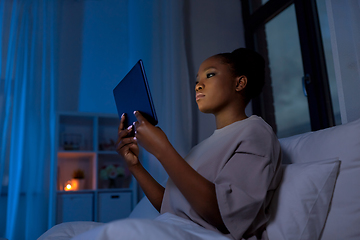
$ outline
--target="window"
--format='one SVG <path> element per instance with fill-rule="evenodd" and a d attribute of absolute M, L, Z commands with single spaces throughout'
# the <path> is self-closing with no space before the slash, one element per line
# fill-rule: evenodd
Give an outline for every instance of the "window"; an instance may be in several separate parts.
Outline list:
<path fill-rule="evenodd" d="M 264 56 L 267 63 L 265 88 L 261 96 L 253 100 L 253 113 L 263 117 L 273 128 L 279 137 L 285 137 L 313 130 L 318 130 L 335 125 L 332 100 L 336 100 L 338 96 L 331 98 L 327 67 L 331 63 L 326 61 L 325 55 L 321 28 L 326 28 L 326 23 L 320 23 L 316 1 L 310 0 L 242 0 L 243 16 L 244 20 L 246 44 L 248 48 L 252 48 Z M 327 44 L 326 53 L 331 52 L 331 48 Z M 332 95 L 336 96 L 336 88 L 332 88 Z M 325 0 L 317 0 L 321 2 Z"/>

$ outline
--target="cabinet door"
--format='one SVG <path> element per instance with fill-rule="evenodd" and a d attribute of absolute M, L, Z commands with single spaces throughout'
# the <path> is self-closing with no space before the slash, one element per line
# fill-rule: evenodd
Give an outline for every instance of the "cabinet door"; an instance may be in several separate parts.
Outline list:
<path fill-rule="evenodd" d="M 99 210 L 98 221 L 101 222 L 108 222 L 119 219 L 128 217 L 132 209 L 131 208 L 131 196 L 132 198 L 131 192 L 115 192 L 113 193 L 99 193 L 99 205 L 98 212 Z"/>
<path fill-rule="evenodd" d="M 91 193 L 87 193 L 85 194 L 61 194 L 59 200 L 62 201 L 58 204 L 61 204 L 61 209 L 62 213 L 60 213 L 62 216 L 61 222 L 80 221 L 93 221 L 93 194 Z"/>

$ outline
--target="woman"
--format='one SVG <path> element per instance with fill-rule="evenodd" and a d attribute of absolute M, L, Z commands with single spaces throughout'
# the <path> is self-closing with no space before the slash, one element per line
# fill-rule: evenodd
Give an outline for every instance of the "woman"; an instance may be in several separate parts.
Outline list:
<path fill-rule="evenodd" d="M 197 75 L 196 88 L 196 101 L 200 111 L 214 114 L 216 122 L 216 129 L 213 135 L 193 148 L 187 157 L 183 159 L 172 146 L 161 129 L 152 125 L 138 112 L 134 112 L 138 121 L 125 130 L 123 124 L 126 116 L 122 115 L 118 134 L 117 151 L 126 162 L 129 169 L 137 180 L 152 205 L 161 213 L 169 213 L 182 218 L 190 220 L 202 227 L 222 234 L 233 239 L 267 239 L 266 226 L 268 219 L 267 209 L 273 194 L 281 178 L 280 164 L 281 160 L 280 145 L 270 126 L 257 116 L 246 117 L 245 108 L 251 99 L 259 94 L 264 84 L 264 60 L 260 55 L 248 49 L 241 48 L 229 53 L 219 54 L 206 59 L 201 65 Z M 149 173 L 144 169 L 139 160 L 139 145 L 157 158 L 169 175 L 169 179 L 165 189 L 155 181 Z M 129 135 L 135 129 L 135 136 Z"/>
<path fill-rule="evenodd" d="M 152 125 L 138 112 L 134 112 L 138 122 L 124 130 L 124 121 L 126 116 L 122 116 L 118 132 L 117 151 L 126 162 L 129 169 L 135 177 L 152 205 L 162 214 L 154 220 L 142 219 L 130 219 L 120 220 L 105 224 L 92 222 L 83 222 L 63 223 L 55 226 L 42 235 L 38 240 L 59 239 L 87 240 L 110 239 L 199 239 L 213 240 L 234 239 L 267 239 L 266 226 L 269 216 L 267 211 L 273 194 L 281 179 L 280 163 L 281 159 L 280 145 L 270 126 L 257 116 L 246 117 L 245 108 L 251 99 L 259 94 L 264 84 L 264 60 L 260 55 L 248 49 L 241 48 L 229 53 L 219 54 L 209 58 L 202 63 L 198 71 L 196 85 L 196 101 L 201 112 L 214 114 L 217 128 L 211 136 L 194 147 L 184 159 L 177 153 L 161 129 Z M 158 184 L 139 162 L 139 144 L 157 158 L 169 175 L 169 179 L 165 188 Z M 135 136 L 130 135 L 134 130 Z"/>

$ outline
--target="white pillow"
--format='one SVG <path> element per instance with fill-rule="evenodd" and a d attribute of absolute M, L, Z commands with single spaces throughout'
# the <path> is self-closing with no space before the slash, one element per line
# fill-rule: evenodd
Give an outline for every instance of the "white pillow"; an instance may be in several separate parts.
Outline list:
<path fill-rule="evenodd" d="M 160 215 L 158 211 L 155 209 L 146 196 L 144 196 L 140 201 L 134 208 L 129 216 L 129 218 L 133 218 L 150 219 L 154 219 Z"/>
<path fill-rule="evenodd" d="M 283 165 L 283 178 L 278 188 L 275 193 L 274 197 L 270 206 L 270 220 L 267 227 L 268 236 L 270 240 L 281 240 L 302 239 L 306 240 L 313 239 L 319 239 L 325 223 L 328 213 L 340 164 L 339 160 L 334 159 L 332 160 L 325 160 L 309 163 L 303 163 Z"/>
<path fill-rule="evenodd" d="M 340 239 L 353 240 L 360 240 L 360 145 L 360 119 L 349 123 L 326 129 L 299 135 L 287 138 L 279 139 L 281 144 L 283 154 L 285 163 L 298 163 L 315 161 L 319 159 L 326 159 L 338 157 L 341 161 L 340 170 L 333 196 L 331 207 L 321 239 L 326 240 L 336 240 Z"/>

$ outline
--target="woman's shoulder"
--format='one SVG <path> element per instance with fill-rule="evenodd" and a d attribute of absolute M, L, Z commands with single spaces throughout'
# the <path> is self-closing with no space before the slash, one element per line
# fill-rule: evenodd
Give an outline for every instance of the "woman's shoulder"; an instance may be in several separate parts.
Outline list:
<path fill-rule="evenodd" d="M 246 126 L 242 130 L 238 137 L 237 141 L 239 145 L 236 151 L 245 152 L 249 152 L 261 156 L 271 156 L 280 152 L 280 144 L 276 135 L 273 130 L 271 126 L 267 123 L 260 117 L 254 116 L 248 121 Z M 277 157 L 273 158 L 277 160 Z"/>
<path fill-rule="evenodd" d="M 268 130 L 269 130 L 273 131 L 271 126 L 262 118 L 259 116 L 255 115 L 251 115 L 247 120 L 249 120 L 248 123 L 250 125 L 252 125 L 258 127 L 262 127 Z"/>
<path fill-rule="evenodd" d="M 244 143 L 246 142 L 247 144 L 262 147 L 268 145 L 269 147 L 272 146 L 279 145 L 278 140 L 278 139 L 271 126 L 267 123 L 260 117 L 255 115 L 253 115 L 247 119 L 249 121 L 246 121 L 246 126 L 245 124 L 239 129 L 238 136 L 238 141 Z"/>
<path fill-rule="evenodd" d="M 258 141 L 261 139 L 267 141 L 277 140 L 276 136 L 273 131 L 270 125 L 265 122 L 260 116 L 253 115 L 243 120 L 238 121 L 231 124 L 220 129 L 216 129 L 212 135 L 198 143 L 192 150 L 204 146 L 211 144 L 211 143 L 220 141 L 225 142 L 229 142 L 252 141 Z"/>
<path fill-rule="evenodd" d="M 255 134 L 264 135 L 274 136 L 275 134 L 271 126 L 265 121 L 260 117 L 256 115 L 253 115 L 248 118 L 238 122 L 238 127 L 233 130 L 236 131 L 240 131 L 244 133 L 245 134 L 247 133 L 253 135 Z"/>

